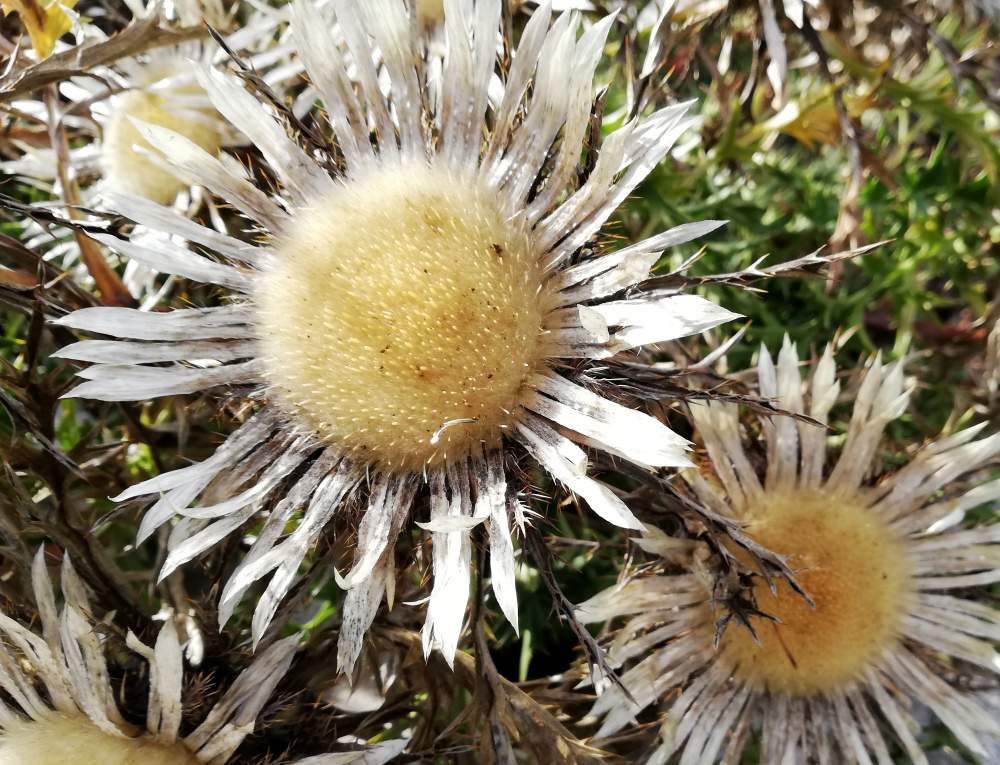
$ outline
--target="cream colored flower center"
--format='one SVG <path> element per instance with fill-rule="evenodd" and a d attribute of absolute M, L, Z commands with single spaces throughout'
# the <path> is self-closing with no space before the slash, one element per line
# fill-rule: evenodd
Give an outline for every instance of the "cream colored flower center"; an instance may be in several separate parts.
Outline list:
<path fill-rule="evenodd" d="M 54 712 L 38 721 L 22 718 L 0 730 L 0 763 L 40 765 L 203 765 L 194 755 L 181 745 L 160 743 L 150 737 L 120 738 L 104 732 L 83 716 L 68 716 Z"/>
<path fill-rule="evenodd" d="M 491 448 L 515 420 L 526 378 L 544 366 L 547 350 L 541 328 L 550 303 L 542 271 L 532 253 L 526 225 L 502 213 L 494 194 L 458 172 L 419 163 L 380 171 L 345 184 L 314 207 L 297 211 L 289 230 L 274 242 L 274 263 L 262 276 L 256 296 L 266 372 L 278 401 L 300 416 L 313 431 L 341 451 L 388 466 L 414 469 L 467 455 L 480 442 Z"/>
<path fill-rule="evenodd" d="M 418 22 L 421 27 L 427 29 L 432 28 L 444 21 L 444 0 L 416 0 L 416 6 Z"/>
<path fill-rule="evenodd" d="M 754 589 L 759 609 L 781 620 L 779 624 L 760 619 L 751 620 L 761 642 L 758 647 L 746 629 L 734 626 L 727 630 L 720 647 L 720 658 L 733 665 L 735 677 L 753 686 L 799 696 L 809 696 L 844 687 L 856 680 L 883 650 L 895 645 L 912 590 L 908 559 L 902 541 L 856 497 L 824 497 L 817 493 L 791 493 L 767 499 L 751 509 L 747 532 L 756 541 L 775 552 L 790 556 L 789 565 L 798 572 L 798 581 L 815 602 L 814 610 L 784 582 L 777 583 L 777 598 L 762 584 Z"/>
<path fill-rule="evenodd" d="M 105 128 L 101 149 L 101 166 L 106 180 L 114 191 L 135 194 L 165 205 L 171 205 L 179 192 L 187 188 L 187 184 L 134 150 L 135 145 L 151 151 L 151 146 L 140 134 L 129 118 L 133 118 L 167 128 L 187 138 L 212 155 L 217 154 L 223 143 L 223 137 L 218 129 L 197 119 L 197 115 L 203 115 L 206 121 L 222 120 L 215 109 L 189 109 L 170 99 L 173 95 L 204 95 L 205 91 L 197 83 L 189 83 L 170 90 L 152 92 L 138 88 L 116 97 L 113 103 L 114 112 Z M 181 67 L 160 69 L 149 77 L 151 83 L 182 73 Z"/>

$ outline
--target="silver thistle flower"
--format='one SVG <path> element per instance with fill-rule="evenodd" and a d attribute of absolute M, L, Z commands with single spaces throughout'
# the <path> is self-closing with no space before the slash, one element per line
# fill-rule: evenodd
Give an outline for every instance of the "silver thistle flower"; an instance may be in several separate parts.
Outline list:
<path fill-rule="evenodd" d="M 0 763 L 42 763 L 70 762 L 79 765 L 128 765 L 139 762 L 155 765 L 224 765 L 254 727 L 255 720 L 290 665 L 298 642 L 297 636 L 275 643 L 232 683 L 198 727 L 183 737 L 180 733 L 184 712 L 182 693 L 184 669 L 180 642 L 172 618 L 167 618 L 153 648 L 143 645 L 131 632 L 126 643 L 149 662 L 149 690 L 145 731 L 126 720 L 116 701 L 102 642 L 92 623 L 86 590 L 66 555 L 63 559 L 61 579 L 66 604 L 60 609 L 45 565 L 44 549 L 40 548 L 32 566 L 32 583 L 42 635 L 0 612 L 0 633 L 6 642 L 0 644 L 0 684 L 12 703 L 0 703 Z M 392 740 L 370 750 L 317 756 L 298 761 L 302 765 L 332 765 L 354 761 L 358 765 L 381 765 L 403 750 L 405 742 Z"/>
<path fill-rule="evenodd" d="M 606 520 L 629 529 L 642 526 L 616 494 L 587 475 L 586 445 L 650 466 L 687 466 L 686 441 L 655 419 L 610 400 L 615 389 L 593 390 L 580 360 L 600 361 L 637 346 L 691 335 L 736 316 L 693 294 L 653 299 L 626 292 L 644 280 L 664 249 L 716 229 L 717 220 L 681 226 L 615 252 L 600 255 L 583 248 L 688 127 L 685 104 L 627 122 L 607 136 L 585 181 L 576 177 L 591 118 L 593 78 L 612 18 L 597 22 L 577 40 L 578 15 L 567 12 L 550 26 L 551 8 L 542 5 L 527 24 L 505 79 L 495 73 L 502 3 L 480 0 L 468 17 L 460 0 L 445 2 L 443 60 L 423 46 L 404 2 L 337 0 L 332 5 L 346 45 L 339 49 L 310 1 L 292 5 L 292 28 L 301 58 L 322 99 L 343 160 L 304 150 L 236 79 L 215 70 L 199 69 L 198 79 L 217 109 L 259 148 L 282 186 L 270 195 L 181 135 L 135 120 L 141 135 L 175 165 L 261 226 L 260 244 L 251 244 L 211 231 L 146 199 L 116 194 L 110 201 L 123 216 L 219 253 L 221 260 L 205 257 L 165 239 L 142 245 L 112 236 L 100 237 L 108 246 L 153 268 L 230 289 L 233 304 L 149 314 L 118 308 L 85 309 L 59 320 L 65 326 L 129 339 L 125 341 L 85 341 L 63 349 L 62 357 L 92 362 L 72 396 L 118 401 L 188 393 L 220 385 L 255 385 L 259 410 L 205 462 L 147 480 L 116 499 L 162 495 L 142 519 L 140 541 L 178 514 L 162 576 L 210 548 L 266 509 L 268 518 L 222 592 L 220 618 L 224 624 L 251 583 L 275 571 L 253 617 L 253 636 L 259 638 L 327 522 L 370 476 L 352 571 L 337 580 L 347 589 L 338 661 L 351 669 L 383 595 L 394 597 L 393 545 L 424 482 L 429 492 L 434 578 L 424 633 L 425 652 L 437 643 L 450 663 L 456 651 L 469 595 L 470 529 L 488 524 L 493 590 L 504 613 L 517 626 L 510 514 L 522 523 L 524 509 L 509 490 L 505 459 L 522 448 Z M 301 508 L 303 518 L 289 534 L 285 527 Z"/>
<path fill-rule="evenodd" d="M 1000 735 L 998 722 L 970 695 L 949 684 L 926 655 L 937 652 L 1000 674 L 1000 659 L 991 642 L 1000 638 L 1000 616 L 989 604 L 948 593 L 1000 581 L 1000 525 L 963 529 L 967 510 L 1000 497 L 1000 479 L 944 499 L 935 499 L 950 483 L 1000 452 L 1000 434 L 975 441 L 981 425 L 929 444 L 874 485 L 868 479 L 884 428 L 903 413 L 909 400 L 901 364 L 885 366 L 876 357 L 856 394 L 851 424 L 835 465 L 827 467 L 827 437 L 822 428 L 784 418 L 762 422 L 767 452 L 766 474 L 761 479 L 752 467 L 741 440 L 736 406 L 726 404 L 691 405 L 692 416 L 712 460 L 701 470 L 684 470 L 684 478 L 709 508 L 745 523 L 749 537 L 785 556 L 815 608 L 780 581 L 773 595 L 765 585 L 754 587 L 756 608 L 775 619 L 748 616 L 756 638 L 743 626 L 732 622 L 715 648 L 718 606 L 704 565 L 682 575 L 637 578 L 603 592 L 577 607 L 579 617 L 589 622 L 638 613 L 615 638 L 610 654 L 618 663 L 645 657 L 622 677 L 638 705 L 613 688 L 600 696 L 591 712 L 604 718 L 598 736 L 622 729 L 641 709 L 671 696 L 661 734 L 662 744 L 647 762 L 665 763 L 678 752 L 682 763 L 738 762 L 748 734 L 756 728 L 762 735 L 761 762 L 891 762 L 886 736 L 889 731 L 914 763 L 927 763 L 908 710 L 913 700 L 929 707 L 968 749 L 983 754 L 982 734 Z M 830 348 L 818 362 L 804 398 L 795 348 L 786 340 L 776 368 L 763 348 L 758 369 L 760 393 L 825 425 L 840 389 Z M 676 556 L 677 544 L 651 534 L 639 543 L 654 553 Z"/>

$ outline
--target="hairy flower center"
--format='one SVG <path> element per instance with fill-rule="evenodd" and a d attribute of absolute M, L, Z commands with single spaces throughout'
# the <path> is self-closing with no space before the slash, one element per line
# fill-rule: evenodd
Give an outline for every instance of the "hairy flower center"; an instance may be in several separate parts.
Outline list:
<path fill-rule="evenodd" d="M 773 691 L 806 697 L 846 686 L 858 678 L 883 649 L 891 646 L 897 638 L 910 593 L 910 576 L 905 549 L 891 530 L 874 514 L 850 498 L 825 498 L 817 493 L 794 493 L 768 498 L 750 510 L 748 532 L 754 540 L 777 553 L 791 556 L 789 562 L 801 585 L 816 603 L 814 610 L 784 582 L 777 582 L 777 598 L 762 584 L 755 588 L 758 609 L 777 618 L 780 624 L 757 618 L 750 620 L 760 640 L 759 647 L 745 628 L 733 627 L 727 630 L 720 649 L 722 659 L 733 665 L 735 675 L 744 682 Z"/>
<path fill-rule="evenodd" d="M 378 172 L 350 182 L 312 208 L 298 211 L 289 231 L 276 239 L 273 265 L 262 276 L 256 296 L 266 371 L 278 400 L 298 413 L 319 436 L 345 452 L 393 467 L 415 468 L 466 455 L 480 442 L 493 447 L 516 416 L 526 378 L 544 364 L 546 350 L 540 327 L 549 301 L 543 285 L 544 276 L 531 252 L 526 225 L 503 214 L 493 195 L 476 181 L 450 170 L 417 164 Z"/>
<path fill-rule="evenodd" d="M 444 0 L 417 0 L 416 5 L 418 24 L 423 28 L 431 28 L 444 21 Z"/>
<path fill-rule="evenodd" d="M 222 118 L 213 108 L 192 109 L 181 104 L 178 96 L 206 95 L 199 85 L 191 83 L 176 88 L 153 92 L 137 89 L 118 96 L 115 101 L 113 114 L 105 128 L 101 151 L 102 170 L 109 184 L 117 191 L 139 195 L 165 205 L 172 204 L 180 191 L 187 187 L 185 183 L 135 150 L 134 145 L 151 151 L 151 146 L 140 134 L 129 117 L 167 128 L 187 138 L 211 154 L 217 154 L 224 141 L 220 131 L 205 122 Z M 158 71 L 149 81 L 155 82 L 183 71 L 179 69 Z"/>
<path fill-rule="evenodd" d="M 157 765 L 201 765 L 194 755 L 182 746 L 160 743 L 149 737 L 121 738 L 105 733 L 83 716 L 69 716 L 54 712 L 36 721 L 22 718 L 6 726 L 0 734 L 0 763 L 30 763 L 34 765 Z"/>

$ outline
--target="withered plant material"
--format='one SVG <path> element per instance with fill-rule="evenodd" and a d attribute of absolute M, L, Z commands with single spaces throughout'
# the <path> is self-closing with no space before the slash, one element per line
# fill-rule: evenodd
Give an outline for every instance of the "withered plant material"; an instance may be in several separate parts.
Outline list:
<path fill-rule="evenodd" d="M 207 37 L 209 32 L 203 27 L 191 28 L 167 29 L 160 26 L 157 15 L 150 15 L 132 22 L 122 31 L 108 40 L 80 45 L 25 67 L 18 67 L 15 59 L 11 59 L 5 72 L 0 78 L 0 101 L 7 102 L 30 95 L 46 86 L 59 82 L 71 76 L 85 76 L 94 68 L 109 64 L 124 57 L 138 55 L 156 48 Z"/>

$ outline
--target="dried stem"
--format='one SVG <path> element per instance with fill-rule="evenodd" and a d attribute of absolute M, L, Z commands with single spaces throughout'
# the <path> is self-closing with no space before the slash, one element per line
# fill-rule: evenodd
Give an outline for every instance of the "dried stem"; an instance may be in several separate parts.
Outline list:
<path fill-rule="evenodd" d="M 59 178 L 64 202 L 67 208 L 67 213 L 71 219 L 82 220 L 83 216 L 77 208 L 82 205 L 82 197 L 76 180 L 69 172 L 69 150 L 61 113 L 59 109 L 59 99 L 57 85 L 47 85 L 44 91 L 44 98 L 48 111 L 50 140 L 56 157 Z M 97 287 L 106 303 L 133 306 L 135 302 L 117 273 L 108 265 L 98 245 L 79 230 L 74 228 L 72 234 L 81 252 L 81 259 L 95 281 Z"/>
<path fill-rule="evenodd" d="M 815 29 L 812 25 L 808 12 L 804 10 L 802 16 L 802 34 L 818 57 L 821 71 L 824 78 L 834 86 L 833 101 L 840 128 L 847 144 L 847 151 L 851 170 L 852 186 L 853 190 L 860 190 L 862 181 L 861 148 L 856 129 L 847 111 L 843 98 L 843 86 L 836 83 L 832 74 L 829 64 L 829 57 Z"/>
<path fill-rule="evenodd" d="M 541 578 L 550 594 L 555 609 L 561 619 L 565 619 L 583 647 L 591 672 L 591 676 L 596 687 L 605 682 L 612 682 L 630 702 L 636 703 L 631 693 L 607 662 L 604 652 L 582 623 L 576 618 L 573 605 L 560 588 L 552 572 L 551 565 L 551 552 L 538 529 L 532 526 L 527 526 L 522 545 L 537 567 Z"/>

